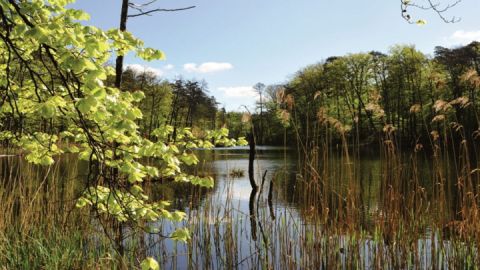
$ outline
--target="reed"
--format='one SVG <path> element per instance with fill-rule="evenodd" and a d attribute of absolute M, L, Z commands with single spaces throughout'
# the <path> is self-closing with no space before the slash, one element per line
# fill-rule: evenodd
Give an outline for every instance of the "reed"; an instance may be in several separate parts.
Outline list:
<path fill-rule="evenodd" d="M 113 258 L 115 251 L 108 239 L 102 236 L 98 227 L 91 223 L 91 219 L 89 213 L 79 212 L 75 207 L 75 201 L 82 188 L 80 180 L 84 164 L 78 164 L 76 157 L 66 155 L 58 158 L 54 166 L 46 168 L 35 166 L 28 163 L 21 158 L 15 156 L 0 158 L 0 165 L 1 178 L 0 185 L 0 199 L 2 207 L 2 215 L 0 222 L 0 269 L 77 269 L 93 268 L 101 269 L 114 267 L 118 264 Z"/>

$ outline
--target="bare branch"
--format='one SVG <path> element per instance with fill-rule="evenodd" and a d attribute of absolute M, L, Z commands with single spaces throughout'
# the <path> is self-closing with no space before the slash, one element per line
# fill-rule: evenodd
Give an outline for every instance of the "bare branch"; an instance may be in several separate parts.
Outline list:
<path fill-rule="evenodd" d="M 158 0 L 152 0 L 152 1 L 142 4 L 129 3 L 129 6 L 133 8 L 141 8 L 152 4 Z"/>
<path fill-rule="evenodd" d="M 435 12 L 440 18 L 442 20 L 446 23 L 456 23 L 462 19 L 454 16 L 449 19 L 445 14 L 446 12 L 459 4 L 463 0 L 455 0 L 455 2 L 445 5 L 441 5 L 441 2 L 435 2 L 432 0 L 426 0 L 426 3 L 424 5 L 415 3 L 408 0 L 401 0 L 401 11 L 402 11 L 401 15 L 407 22 L 411 23 L 415 23 L 412 19 L 411 15 L 408 12 L 410 8 L 414 8 L 422 10 L 431 10 Z"/>
<path fill-rule="evenodd" d="M 141 12 L 136 14 L 128 15 L 128 17 L 136 17 L 144 15 L 148 15 L 152 13 L 159 12 L 173 12 L 187 10 L 195 8 L 197 6 L 189 6 L 189 7 L 173 9 L 155 9 L 147 11 L 141 11 L 141 9 L 137 8 L 134 9 L 140 10 Z"/>

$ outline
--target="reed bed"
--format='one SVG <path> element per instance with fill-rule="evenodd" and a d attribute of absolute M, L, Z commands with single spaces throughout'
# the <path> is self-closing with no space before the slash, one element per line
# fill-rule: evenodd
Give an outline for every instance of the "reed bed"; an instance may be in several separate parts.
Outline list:
<path fill-rule="evenodd" d="M 0 225 L 0 264 L 5 269 L 32 269 L 137 268 L 142 257 L 154 256 L 165 269 L 478 269 L 480 234 L 478 190 L 479 173 L 475 142 L 469 142 L 464 134 L 455 134 L 456 140 L 451 140 L 455 131 L 445 127 L 439 134 L 432 131 L 430 145 L 418 145 L 411 151 L 404 152 L 399 148 L 393 131 L 386 130 L 373 151 L 378 161 L 369 163 L 367 154 L 357 147 L 351 147 L 351 139 L 343 136 L 336 143 L 328 133 L 309 147 L 296 149 L 303 154 L 293 171 L 286 162 L 263 177 L 266 166 L 260 157 L 256 167 L 256 180 L 261 186 L 258 192 L 251 193 L 245 176 L 230 176 L 228 167 L 222 175 L 204 163 L 202 168 L 196 168 L 196 173 L 216 175 L 216 188 L 210 191 L 193 187 L 188 188 L 169 183 L 148 183 L 145 188 L 153 198 L 178 200 L 173 207 L 187 211 L 188 219 L 178 224 L 160 222 L 149 225 L 160 229 L 166 235 L 178 226 L 187 226 L 191 232 L 191 239 L 186 243 L 179 243 L 140 231 L 125 227 L 126 236 L 122 244 L 127 249 L 123 259 L 119 261 L 114 249 L 91 214 L 74 209 L 75 198 L 83 188 L 81 179 L 85 164 L 79 163 L 73 158 L 63 157 L 51 168 L 41 168 L 26 164 L 22 161 L 1 160 L 2 184 L 0 197 L 4 210 Z"/>
<path fill-rule="evenodd" d="M 118 265 L 111 243 L 99 233 L 99 228 L 93 225 L 89 214 L 77 211 L 75 207 L 76 199 L 82 188 L 81 179 L 85 164 L 78 163 L 76 157 L 66 155 L 58 158 L 57 163 L 48 168 L 31 165 L 20 157 L 14 156 L 0 158 L 0 165 L 1 178 L 0 185 L 0 201 L 3 209 L 0 221 L 0 269 L 104 269 Z"/>

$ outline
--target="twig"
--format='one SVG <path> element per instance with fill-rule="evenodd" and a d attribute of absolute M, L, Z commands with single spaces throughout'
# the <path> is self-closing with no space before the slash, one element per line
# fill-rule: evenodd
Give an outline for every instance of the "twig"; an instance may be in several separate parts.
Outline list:
<path fill-rule="evenodd" d="M 171 12 L 182 11 L 192 9 L 196 7 L 197 6 L 189 6 L 189 7 L 173 9 L 155 9 L 147 11 L 143 11 L 139 8 L 137 7 L 133 7 L 136 9 L 142 12 L 139 13 L 126 16 L 128 17 L 136 17 L 144 15 L 148 15 L 155 12 Z M 132 7 L 131 5 L 130 7 Z"/>

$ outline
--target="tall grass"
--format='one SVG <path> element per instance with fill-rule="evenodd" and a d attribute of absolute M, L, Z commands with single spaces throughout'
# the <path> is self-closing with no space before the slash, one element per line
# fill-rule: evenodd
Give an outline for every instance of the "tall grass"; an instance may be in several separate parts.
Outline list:
<path fill-rule="evenodd" d="M 110 242 L 99 233 L 99 228 L 93 224 L 89 213 L 79 212 L 75 207 L 75 201 L 82 188 L 82 175 L 85 164 L 79 164 L 75 157 L 66 155 L 58 158 L 57 163 L 49 168 L 40 167 L 29 164 L 20 157 L 14 156 L 0 158 L 0 200 L 2 207 L 2 214 L 0 220 L 0 269 L 105 269 L 119 264 L 114 260 L 115 253 Z"/>

